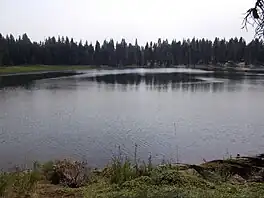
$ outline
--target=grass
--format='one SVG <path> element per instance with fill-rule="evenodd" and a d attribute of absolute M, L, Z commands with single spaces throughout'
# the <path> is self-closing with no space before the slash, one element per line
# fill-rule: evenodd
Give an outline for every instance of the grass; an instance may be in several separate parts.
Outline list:
<path fill-rule="evenodd" d="M 24 65 L 26 66 L 16 66 L 0 67 L 0 74 L 5 74 L 22 73 L 38 72 L 51 71 L 58 71 L 75 70 L 87 70 L 95 67 L 85 65 L 85 66 L 76 65 L 72 66 L 61 66 L 53 65 L 55 66 L 43 65 L 32 65 L 28 66 Z"/>
<path fill-rule="evenodd" d="M 122 182 L 112 183 L 110 179 L 104 176 L 83 188 L 83 196 L 88 198 L 89 197 L 107 198 L 108 197 L 117 198 L 121 197 L 128 198 L 128 197 L 135 198 L 143 198 L 147 197 L 156 198 L 197 198 L 239 198 L 246 197 L 250 198 L 253 197 L 258 198 L 263 197 L 264 189 L 264 184 L 262 183 L 233 184 L 230 182 L 211 182 L 201 177 L 201 176 L 190 171 L 179 169 L 175 166 L 165 165 L 167 166 L 157 167 L 149 171 L 147 176 L 136 176 L 126 181 L 121 179 Z M 127 169 L 129 174 L 132 171 Z M 124 169 L 121 165 L 120 169 Z"/>
<path fill-rule="evenodd" d="M 37 182 L 38 181 L 40 180 L 41 176 L 38 171 L 30 171 L 26 172 L 20 171 L 15 171 L 17 172 L 7 173 L 1 173 L 0 176 L 0 197 L 18 197 L 16 196 L 24 197 L 28 197 L 33 194 L 34 194 L 36 188 Z"/>
<path fill-rule="evenodd" d="M 243 171 L 252 171 L 257 169 L 255 162 L 261 163 L 252 159 L 237 159 L 217 160 L 199 165 L 187 165 L 165 164 L 157 166 L 152 165 L 150 157 L 147 163 L 137 160 L 135 155 L 135 159 L 132 160 L 120 154 L 112 158 L 112 162 L 102 170 L 97 170 L 86 172 L 87 169 L 79 169 L 81 163 L 66 161 L 60 161 L 48 162 L 44 164 L 35 163 L 31 171 L 27 171 L 17 170 L 13 172 L 0 174 L 0 197 L 33 197 L 46 198 L 51 197 L 56 198 L 63 197 L 78 198 L 76 197 L 95 198 L 143 198 L 147 197 L 154 198 L 256 198 L 264 197 L 264 182 L 254 182 L 246 179 L 241 182 L 234 179 L 237 174 L 242 174 Z M 69 188 L 70 184 L 61 179 L 62 175 L 72 175 L 79 176 L 83 170 L 89 175 L 89 180 L 84 181 L 79 187 Z M 247 169 L 247 165 L 255 166 L 255 169 Z M 243 165 L 246 168 L 242 170 Z M 54 179 L 57 181 L 54 185 Z"/>

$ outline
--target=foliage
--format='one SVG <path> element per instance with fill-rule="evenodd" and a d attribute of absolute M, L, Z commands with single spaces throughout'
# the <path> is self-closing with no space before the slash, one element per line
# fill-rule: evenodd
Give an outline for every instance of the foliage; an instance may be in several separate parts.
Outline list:
<path fill-rule="evenodd" d="M 101 45 L 98 40 L 95 45 L 80 42 L 78 43 L 67 37 L 49 37 L 43 42 L 34 42 L 25 34 L 16 39 L 11 35 L 4 36 L 0 34 L 0 66 L 25 65 L 90 65 L 129 66 L 134 65 L 147 66 L 151 67 L 156 66 L 184 65 L 211 64 L 223 64 L 229 61 L 236 63 L 245 62 L 248 64 L 259 64 L 264 63 L 264 47 L 263 42 L 257 39 L 253 40 L 247 44 L 243 38 L 232 38 L 228 40 L 216 38 L 212 41 L 205 39 L 198 39 L 194 38 L 181 41 L 172 40 L 170 43 L 166 40 L 158 39 L 158 42 L 148 42 L 143 46 L 139 46 L 136 39 L 135 44 L 127 43 L 124 38 L 119 42 L 115 43 L 111 38 L 110 42 L 105 40 Z"/>
<path fill-rule="evenodd" d="M 0 176 L 0 197 L 27 197 L 34 192 L 37 183 L 40 179 L 40 173 L 37 171 L 21 171 L 20 170 L 10 173 L 1 173 Z"/>
<path fill-rule="evenodd" d="M 72 188 L 58 184 L 49 184 L 51 176 L 57 171 L 60 172 L 63 168 L 63 174 L 67 172 L 69 166 L 71 171 L 73 166 L 77 163 L 67 160 L 51 162 L 51 161 L 44 164 L 34 163 L 33 169 L 29 171 L 16 170 L 15 172 L 3 173 L 0 174 L 0 197 L 5 197 L 9 198 L 18 197 L 36 197 L 43 198 L 52 197 L 56 198 L 63 197 L 68 197 L 72 198 L 76 197 L 99 198 L 147 198 L 219 198 L 229 198 L 252 197 L 259 198 L 263 197 L 264 189 L 264 184 L 261 182 L 256 183 L 246 179 L 242 182 L 236 182 L 229 180 L 235 174 L 245 175 L 243 171 L 255 171 L 255 169 L 247 169 L 248 166 L 256 166 L 263 170 L 264 161 L 260 158 L 248 158 L 221 160 L 217 160 L 205 163 L 201 165 L 183 165 L 167 164 L 155 166 L 148 162 L 147 164 L 141 163 L 137 160 L 133 162 L 120 154 L 113 158 L 112 163 L 102 171 L 98 170 L 89 173 L 95 178 L 79 188 Z M 214 174 L 218 175 L 219 181 L 213 180 L 210 177 Z M 205 171 L 212 173 L 205 176 Z M 239 179 L 237 176 L 232 179 Z"/>
<path fill-rule="evenodd" d="M 53 166 L 54 168 L 54 163 L 53 161 L 49 161 L 43 164 L 41 169 L 44 177 L 49 181 L 51 181 L 53 183 L 58 183 L 58 182 L 54 176 L 54 171 Z"/>
<path fill-rule="evenodd" d="M 113 156 L 112 161 L 110 167 L 106 168 L 104 174 L 107 173 L 107 174 L 110 178 L 110 182 L 113 183 L 117 184 L 121 184 L 127 181 L 143 176 L 149 176 L 151 171 L 152 171 L 152 167 L 151 154 L 149 157 L 147 165 L 144 161 L 140 164 L 138 163 L 137 154 L 137 145 L 135 145 L 134 160 L 134 165 L 127 157 L 123 157 L 119 147 L 119 153 L 117 156 Z"/>
<path fill-rule="evenodd" d="M 232 184 L 228 181 L 219 183 L 212 183 L 201 177 L 186 170 L 177 172 L 177 169 L 169 166 L 154 168 L 150 176 L 141 176 L 125 182 L 119 186 L 104 181 L 104 180 L 89 185 L 84 188 L 84 197 L 117 198 L 123 197 L 126 198 L 144 198 L 148 197 L 155 198 L 162 198 L 160 197 L 169 198 L 220 198 L 218 197 L 227 198 L 232 197 L 230 198 L 252 197 L 259 198 L 263 197 L 264 187 L 263 183 L 258 183 Z"/>

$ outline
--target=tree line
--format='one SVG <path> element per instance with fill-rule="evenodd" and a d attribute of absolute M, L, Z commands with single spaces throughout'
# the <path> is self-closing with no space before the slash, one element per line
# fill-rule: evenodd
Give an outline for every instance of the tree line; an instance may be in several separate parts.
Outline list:
<path fill-rule="evenodd" d="M 148 42 L 143 46 L 138 45 L 137 38 L 134 44 L 128 43 L 123 39 L 119 42 L 115 42 L 111 39 L 102 43 L 96 41 L 95 46 L 91 43 L 81 41 L 77 42 L 67 37 L 50 37 L 40 42 L 31 41 L 27 34 L 24 34 L 15 39 L 13 35 L 4 36 L 0 34 L 0 66 L 25 65 L 43 64 L 48 65 L 95 65 L 124 66 L 138 65 L 141 66 L 165 66 L 176 65 L 223 64 L 229 61 L 236 63 L 243 62 L 256 65 L 264 64 L 264 42 L 256 38 L 247 44 L 243 38 L 232 38 L 228 40 L 216 38 L 212 41 L 205 39 L 188 39 L 180 41 L 173 40 L 171 41 L 158 39 L 158 42 Z"/>

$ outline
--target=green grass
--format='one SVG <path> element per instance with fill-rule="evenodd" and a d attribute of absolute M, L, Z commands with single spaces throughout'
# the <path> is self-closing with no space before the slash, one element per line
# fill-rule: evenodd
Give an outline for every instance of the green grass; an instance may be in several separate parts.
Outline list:
<path fill-rule="evenodd" d="M 95 171 L 91 172 L 91 177 L 89 182 L 78 188 L 70 188 L 64 185 L 60 184 L 55 185 L 50 183 L 55 170 L 54 165 L 59 162 L 49 162 L 42 165 L 35 163 L 32 171 L 17 171 L 10 173 L 0 173 L 0 197 L 33 197 L 46 198 L 51 197 L 56 198 L 63 197 L 108 198 L 144 198 L 148 197 L 153 198 L 238 198 L 259 198 L 264 197 L 264 183 L 244 182 L 246 183 L 233 183 L 229 180 L 221 179 L 221 174 L 214 172 L 220 179 L 217 181 L 209 178 L 205 178 L 187 165 L 185 166 L 178 166 L 170 164 L 155 167 L 149 164 L 139 163 L 135 165 L 128 158 L 123 159 L 118 157 L 113 159 L 111 164 L 101 171 Z"/>
<path fill-rule="evenodd" d="M 92 170 L 87 167 L 87 163 L 67 160 L 51 161 L 44 164 L 34 163 L 32 171 L 25 171 L 16 169 L 14 172 L 2 172 L 0 175 L 0 197 L 20 197 L 57 198 L 61 197 L 76 198 L 148 198 L 218 198 L 264 198 L 264 183 L 262 182 L 253 182 L 258 180 L 251 180 L 257 176 L 261 176 L 264 181 L 263 169 L 264 165 L 264 160 L 259 158 L 245 157 L 232 158 L 221 160 L 216 160 L 197 165 L 183 164 L 179 165 L 170 163 L 154 166 L 151 161 L 151 155 L 146 163 L 137 159 L 137 145 L 135 149 L 134 161 L 122 155 L 119 147 L 119 154 L 113 157 L 111 163 L 102 170 Z"/>
<path fill-rule="evenodd" d="M 5 74 L 22 73 L 36 72 L 51 71 L 57 71 L 74 70 L 86 70 L 91 69 L 96 67 L 90 66 L 86 66 L 88 65 L 82 66 L 78 65 L 70 66 L 61 66 L 53 65 L 55 66 L 42 65 L 38 65 L 30 66 L 24 65 L 26 66 L 16 66 L 0 67 L 0 74 Z"/>
<path fill-rule="evenodd" d="M 15 197 L 19 195 L 21 197 L 27 197 L 33 194 L 35 191 L 37 183 L 41 178 L 41 175 L 36 171 L 30 171 L 26 172 L 20 171 L 15 171 L 17 172 L 7 173 L 0 173 L 0 197 Z"/>
<path fill-rule="evenodd" d="M 147 198 L 145 197 L 154 198 L 244 198 L 263 198 L 264 188 L 264 184 L 260 184 L 236 185 L 224 184 L 212 187 L 213 188 L 204 188 L 193 186 L 183 187 L 179 187 L 176 185 L 150 185 L 142 183 L 139 181 L 135 181 L 135 183 L 127 184 L 123 187 L 112 186 L 106 183 L 99 183 L 91 185 L 85 188 L 83 193 L 84 197 L 91 198 L 128 198 Z"/>
<path fill-rule="evenodd" d="M 157 167 L 150 171 L 148 176 L 139 176 L 129 180 L 118 183 L 111 183 L 108 177 L 103 176 L 94 181 L 82 189 L 84 197 L 91 198 L 121 198 L 119 197 L 128 198 L 144 198 L 148 197 L 153 198 L 219 198 L 240 198 L 244 197 L 249 198 L 261 198 L 264 194 L 264 183 L 258 183 L 234 184 L 228 181 L 224 182 L 211 182 L 189 171 L 177 169 L 176 167 L 168 166 Z M 120 169 L 124 169 L 121 165 Z"/>

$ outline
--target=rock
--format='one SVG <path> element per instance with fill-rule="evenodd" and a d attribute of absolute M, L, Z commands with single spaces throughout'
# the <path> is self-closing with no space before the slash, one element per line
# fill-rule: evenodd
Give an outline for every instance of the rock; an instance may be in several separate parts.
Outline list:
<path fill-rule="evenodd" d="M 201 176 L 195 169 L 191 168 L 184 171 L 187 172 L 185 173 L 196 176 Z"/>
<path fill-rule="evenodd" d="M 236 175 L 231 176 L 230 181 L 232 184 L 242 184 L 246 183 L 246 180 L 239 175 L 238 174 L 234 174 Z"/>
<path fill-rule="evenodd" d="M 253 174 L 249 179 L 250 182 L 263 182 L 264 180 L 264 169 L 262 168 L 261 170 Z"/>
<path fill-rule="evenodd" d="M 264 168 L 262 168 L 258 173 L 258 175 L 262 177 L 263 179 L 264 177 Z"/>
<path fill-rule="evenodd" d="M 221 177 L 213 171 L 212 171 L 209 169 L 205 168 L 201 166 L 194 165 L 190 165 L 190 168 L 195 170 L 196 171 L 195 175 L 196 174 L 200 175 L 203 179 L 213 182 L 220 181 L 221 179 Z"/>
<path fill-rule="evenodd" d="M 247 180 L 250 182 L 263 182 L 263 178 L 261 176 L 255 175 L 253 176 L 252 176 Z"/>
<path fill-rule="evenodd" d="M 98 168 L 92 170 L 92 172 L 93 174 L 98 175 L 102 174 L 103 172 L 103 170 L 101 169 L 96 169 Z"/>

